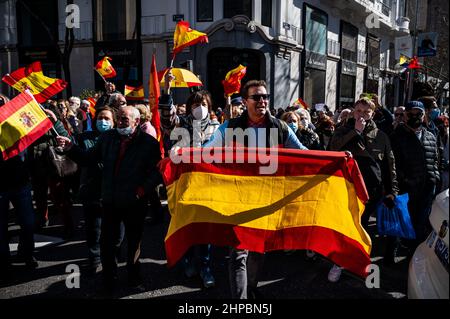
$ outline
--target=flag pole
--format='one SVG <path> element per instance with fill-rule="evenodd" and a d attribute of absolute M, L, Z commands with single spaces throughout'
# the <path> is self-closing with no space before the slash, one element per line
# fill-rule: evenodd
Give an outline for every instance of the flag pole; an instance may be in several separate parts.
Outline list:
<path fill-rule="evenodd" d="M 105 84 L 107 83 L 106 79 L 94 68 L 96 67 L 92 68 L 95 70 L 97 74 L 101 77 Z"/>

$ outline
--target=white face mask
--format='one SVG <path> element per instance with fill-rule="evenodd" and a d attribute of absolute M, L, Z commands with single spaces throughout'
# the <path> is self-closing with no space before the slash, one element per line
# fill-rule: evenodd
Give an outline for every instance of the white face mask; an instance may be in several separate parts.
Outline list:
<path fill-rule="evenodd" d="M 308 128 L 309 122 L 307 119 L 303 119 L 302 121 L 301 119 L 301 124 L 302 124 L 304 128 Z"/>
<path fill-rule="evenodd" d="M 131 135 L 134 131 L 134 129 L 130 126 L 123 128 L 116 128 L 117 132 L 121 135 L 124 136 Z"/>
<path fill-rule="evenodd" d="M 208 115 L 209 114 L 208 109 L 207 107 L 203 106 L 199 106 L 192 110 L 192 114 L 194 118 L 194 119 L 199 120 L 205 119 Z"/>

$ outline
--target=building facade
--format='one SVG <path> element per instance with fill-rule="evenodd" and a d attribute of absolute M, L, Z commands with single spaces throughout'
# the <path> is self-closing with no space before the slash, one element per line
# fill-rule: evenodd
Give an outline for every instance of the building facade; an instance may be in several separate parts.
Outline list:
<path fill-rule="evenodd" d="M 105 55 L 109 55 L 118 74 L 114 80 L 121 89 L 124 84 L 135 85 L 143 82 L 146 91 L 152 54 L 156 53 L 158 71 L 170 65 L 174 29 L 178 20 L 189 21 L 192 28 L 208 34 L 209 43 L 192 46 L 177 55 L 173 66 L 189 68 L 198 75 L 212 95 L 216 107 L 224 104 L 222 82 L 226 73 L 240 64 L 247 66 L 247 74 L 244 80 L 263 79 L 268 83 L 272 106 L 284 108 L 301 96 L 308 104 L 325 103 L 332 109 L 353 103 L 363 91 L 378 93 L 383 103 L 390 107 L 402 104 L 403 76 L 395 69 L 394 38 L 410 34 L 406 16 L 407 0 L 235 0 L 167 0 L 163 2 L 140 0 L 73 0 L 79 10 L 79 25 L 74 30 L 75 39 L 70 57 L 71 82 L 74 95 L 79 94 L 84 89 L 102 89 L 102 81 L 93 70 L 93 65 Z M 66 40 L 67 15 L 72 13 L 66 0 L 2 0 L 0 4 L 0 15 L 8 18 L 0 22 L 0 70 L 3 75 L 36 60 L 42 61 L 45 74 L 65 78 L 56 49 L 62 48 Z M 175 90 L 175 99 L 184 99 L 188 93 L 181 89 Z M 6 93 L 13 93 L 7 85 L 2 83 L 1 90 Z"/>

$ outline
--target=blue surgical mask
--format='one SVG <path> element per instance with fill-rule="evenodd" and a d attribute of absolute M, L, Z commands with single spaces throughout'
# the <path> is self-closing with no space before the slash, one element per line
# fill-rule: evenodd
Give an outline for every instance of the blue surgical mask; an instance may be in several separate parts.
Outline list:
<path fill-rule="evenodd" d="M 101 119 L 103 120 L 97 120 L 96 122 L 96 126 L 99 132 L 104 132 L 111 129 L 112 127 L 112 122 L 108 121 L 109 120 L 105 120 Z"/>
<path fill-rule="evenodd" d="M 440 115 L 440 110 L 437 108 L 433 108 L 435 109 L 432 109 L 429 115 L 432 121 L 433 119 L 433 121 L 436 120 Z"/>
<path fill-rule="evenodd" d="M 120 135 L 125 136 L 131 135 L 133 132 L 133 128 L 130 126 L 123 128 L 116 128 L 117 131 Z"/>
<path fill-rule="evenodd" d="M 297 132 L 298 128 L 297 124 L 293 122 L 289 123 L 288 124 L 288 125 L 293 131 L 295 133 Z"/>

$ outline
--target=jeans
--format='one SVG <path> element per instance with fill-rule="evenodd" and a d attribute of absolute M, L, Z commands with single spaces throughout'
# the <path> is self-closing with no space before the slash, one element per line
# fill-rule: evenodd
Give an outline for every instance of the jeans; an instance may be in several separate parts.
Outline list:
<path fill-rule="evenodd" d="M 21 227 L 18 250 L 18 255 L 26 262 L 31 260 L 33 256 L 34 244 L 34 230 L 35 214 L 33 209 L 31 191 L 31 185 L 27 185 L 17 190 L 1 191 L 0 194 L 0 261 L 3 263 L 8 263 L 10 256 L 8 232 L 9 201 L 13 204 L 18 218 L 18 222 Z"/>
<path fill-rule="evenodd" d="M 198 245 L 191 247 L 185 255 L 184 258 L 184 264 L 186 268 L 189 264 L 196 263 L 196 257 L 200 263 L 200 270 L 203 271 L 209 271 L 211 268 L 211 245 L 209 244 L 201 244 L 203 245 Z"/>
<path fill-rule="evenodd" d="M 258 278 L 264 259 L 264 254 L 253 252 L 252 251 L 230 248 L 229 271 L 229 277 L 231 292 L 231 297 L 234 299 L 248 299 L 250 293 L 257 288 Z"/>
<path fill-rule="evenodd" d="M 88 250 L 89 263 L 92 267 L 100 263 L 100 244 L 101 224 L 101 220 L 102 208 L 100 202 L 84 202 L 83 207 L 84 215 L 86 223 L 86 234 Z"/>

